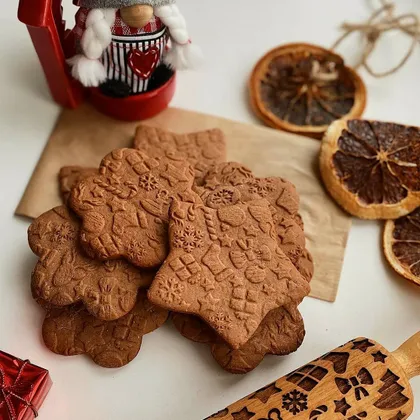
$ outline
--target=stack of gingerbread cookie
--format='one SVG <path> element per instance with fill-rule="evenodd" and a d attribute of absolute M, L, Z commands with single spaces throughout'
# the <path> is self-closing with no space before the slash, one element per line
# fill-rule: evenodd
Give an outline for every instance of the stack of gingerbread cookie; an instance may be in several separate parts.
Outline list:
<path fill-rule="evenodd" d="M 29 244 L 39 260 L 32 277 L 32 292 L 35 299 L 47 311 L 42 333 L 45 343 L 54 352 L 66 355 L 87 354 L 102 367 L 120 367 L 130 362 L 138 354 L 143 336 L 162 325 L 171 311 L 173 323 L 180 333 L 191 340 L 210 345 L 213 356 L 222 367 L 233 373 L 245 373 L 256 367 L 267 354 L 286 355 L 296 350 L 304 339 L 304 324 L 297 307 L 308 293 L 313 271 L 312 259 L 306 248 L 302 221 L 299 215 L 299 198 L 292 184 L 281 178 L 257 178 L 245 167 L 236 163 L 226 163 L 226 147 L 223 133 L 216 129 L 192 134 L 178 135 L 158 129 L 141 126 L 136 133 L 133 148 L 114 150 L 103 159 L 99 168 L 63 168 L 59 176 L 64 205 L 41 215 L 29 228 Z"/>

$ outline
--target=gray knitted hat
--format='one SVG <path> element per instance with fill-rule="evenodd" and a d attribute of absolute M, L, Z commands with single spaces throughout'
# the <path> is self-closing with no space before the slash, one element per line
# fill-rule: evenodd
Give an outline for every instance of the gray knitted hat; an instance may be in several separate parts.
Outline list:
<path fill-rule="evenodd" d="M 152 5 L 150 6 L 157 7 L 175 3 L 177 0 L 80 0 L 80 6 L 83 7 L 92 9 L 103 8 L 108 8 L 119 9 L 125 7 L 141 4 Z"/>

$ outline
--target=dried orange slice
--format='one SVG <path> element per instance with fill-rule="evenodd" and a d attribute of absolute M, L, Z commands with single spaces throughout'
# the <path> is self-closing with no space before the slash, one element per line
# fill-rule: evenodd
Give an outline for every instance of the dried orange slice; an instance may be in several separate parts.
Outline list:
<path fill-rule="evenodd" d="M 327 132 L 322 143 L 320 159 L 321 174 L 327 189 L 335 200 L 347 211 L 357 217 L 368 219 L 395 219 L 407 215 L 420 205 L 420 128 L 376 121 L 352 120 L 346 121 L 342 120 L 333 123 Z"/>
<path fill-rule="evenodd" d="M 407 279 L 420 286 L 420 207 L 412 213 L 395 221 L 391 220 L 386 222 L 384 231 L 383 240 L 384 250 L 386 258 L 395 271 Z"/>
<path fill-rule="evenodd" d="M 343 117 L 354 118 L 360 117 L 365 109 L 366 101 L 366 89 L 364 83 L 355 71 L 345 65 L 343 59 L 338 55 L 331 51 L 318 46 L 307 44 L 288 44 L 270 51 L 259 61 L 253 71 L 250 82 L 250 94 L 251 106 L 259 117 L 269 126 L 291 132 L 320 138 L 332 122 Z"/>

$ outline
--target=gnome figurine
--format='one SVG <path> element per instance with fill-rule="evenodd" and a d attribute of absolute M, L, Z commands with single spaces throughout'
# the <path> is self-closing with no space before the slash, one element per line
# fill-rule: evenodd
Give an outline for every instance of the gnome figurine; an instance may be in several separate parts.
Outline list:
<path fill-rule="evenodd" d="M 74 30 L 77 54 L 68 60 L 71 67 L 72 76 L 87 87 L 100 87 L 103 94 L 115 97 L 124 97 L 140 94 L 155 89 L 167 81 L 175 71 L 194 67 L 201 58 L 201 51 L 192 44 L 187 31 L 185 19 L 181 14 L 174 0 L 79 0 L 80 8 L 76 15 L 76 26 Z"/>

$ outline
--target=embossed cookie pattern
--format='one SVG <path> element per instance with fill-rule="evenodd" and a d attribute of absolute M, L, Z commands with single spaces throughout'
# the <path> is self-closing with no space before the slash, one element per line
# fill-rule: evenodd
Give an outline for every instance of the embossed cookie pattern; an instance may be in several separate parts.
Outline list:
<path fill-rule="evenodd" d="M 80 237 L 82 244 L 89 255 L 102 260 L 106 260 L 124 257 L 134 265 L 144 268 L 158 267 L 164 260 L 168 252 L 167 228 L 169 206 L 174 198 L 193 203 L 197 196 L 190 190 L 194 180 L 194 171 L 186 162 L 167 158 L 151 158 L 136 149 L 120 149 L 114 151 L 103 159 L 99 171 L 99 175 L 90 177 L 82 181 L 73 189 L 70 201 L 71 207 L 84 220 Z"/>
<path fill-rule="evenodd" d="M 131 362 L 137 355 L 140 349 L 143 336 L 155 330 L 165 323 L 168 316 L 168 312 L 151 304 L 148 300 L 145 292 L 140 292 L 137 303 L 130 313 L 115 321 L 102 321 L 89 314 L 83 307 L 76 305 L 63 308 L 50 308 L 45 318 L 42 330 L 44 342 L 49 349 L 55 353 L 66 356 L 85 354 L 89 355 L 97 365 L 108 368 L 119 368 Z"/>
<path fill-rule="evenodd" d="M 34 221 L 28 230 L 29 244 L 34 253 L 40 258 L 32 274 L 32 288 L 35 294 L 47 302 L 57 306 L 67 306 L 81 301 L 91 314 L 103 320 L 113 320 L 124 316 L 135 306 L 138 289 L 148 287 L 154 276 L 155 272 L 141 271 L 122 260 L 103 262 L 91 259 L 85 255 L 79 243 L 80 220 L 65 207 L 61 206 L 47 212 Z"/>
<path fill-rule="evenodd" d="M 214 329 L 232 348 L 238 349 L 249 340 L 270 310 L 287 305 L 297 305 L 309 292 L 309 285 L 278 246 L 273 220 L 268 202 L 264 200 L 252 201 L 244 204 L 239 202 L 237 197 L 229 195 L 230 205 L 226 206 L 225 200 L 212 202 L 212 206 L 197 205 L 192 213 L 188 204 L 176 201 L 171 208 L 170 237 L 171 251 L 149 290 L 149 300 L 170 310 L 198 315 Z"/>
<path fill-rule="evenodd" d="M 249 372 L 257 367 L 263 359 L 265 355 L 270 354 L 283 356 L 291 353 L 297 350 L 302 343 L 305 333 L 303 320 L 297 308 L 279 308 L 270 312 L 264 319 L 254 334 L 246 344 L 237 350 L 232 349 L 219 337 L 215 331 L 199 318 L 191 315 L 181 314 L 172 314 L 172 321 L 179 332 L 186 338 L 199 343 L 210 344 L 213 357 L 221 367 L 231 373 L 242 374 Z"/>
<path fill-rule="evenodd" d="M 144 152 L 152 157 L 158 157 L 165 156 L 174 159 L 185 160 L 194 167 L 195 171 L 196 182 L 201 184 L 205 174 L 210 167 L 226 160 L 226 143 L 224 135 L 222 131 L 218 129 L 207 130 L 200 132 L 185 134 L 175 134 L 162 129 L 143 126 L 139 126 L 136 133 L 134 141 L 134 147 Z"/>

